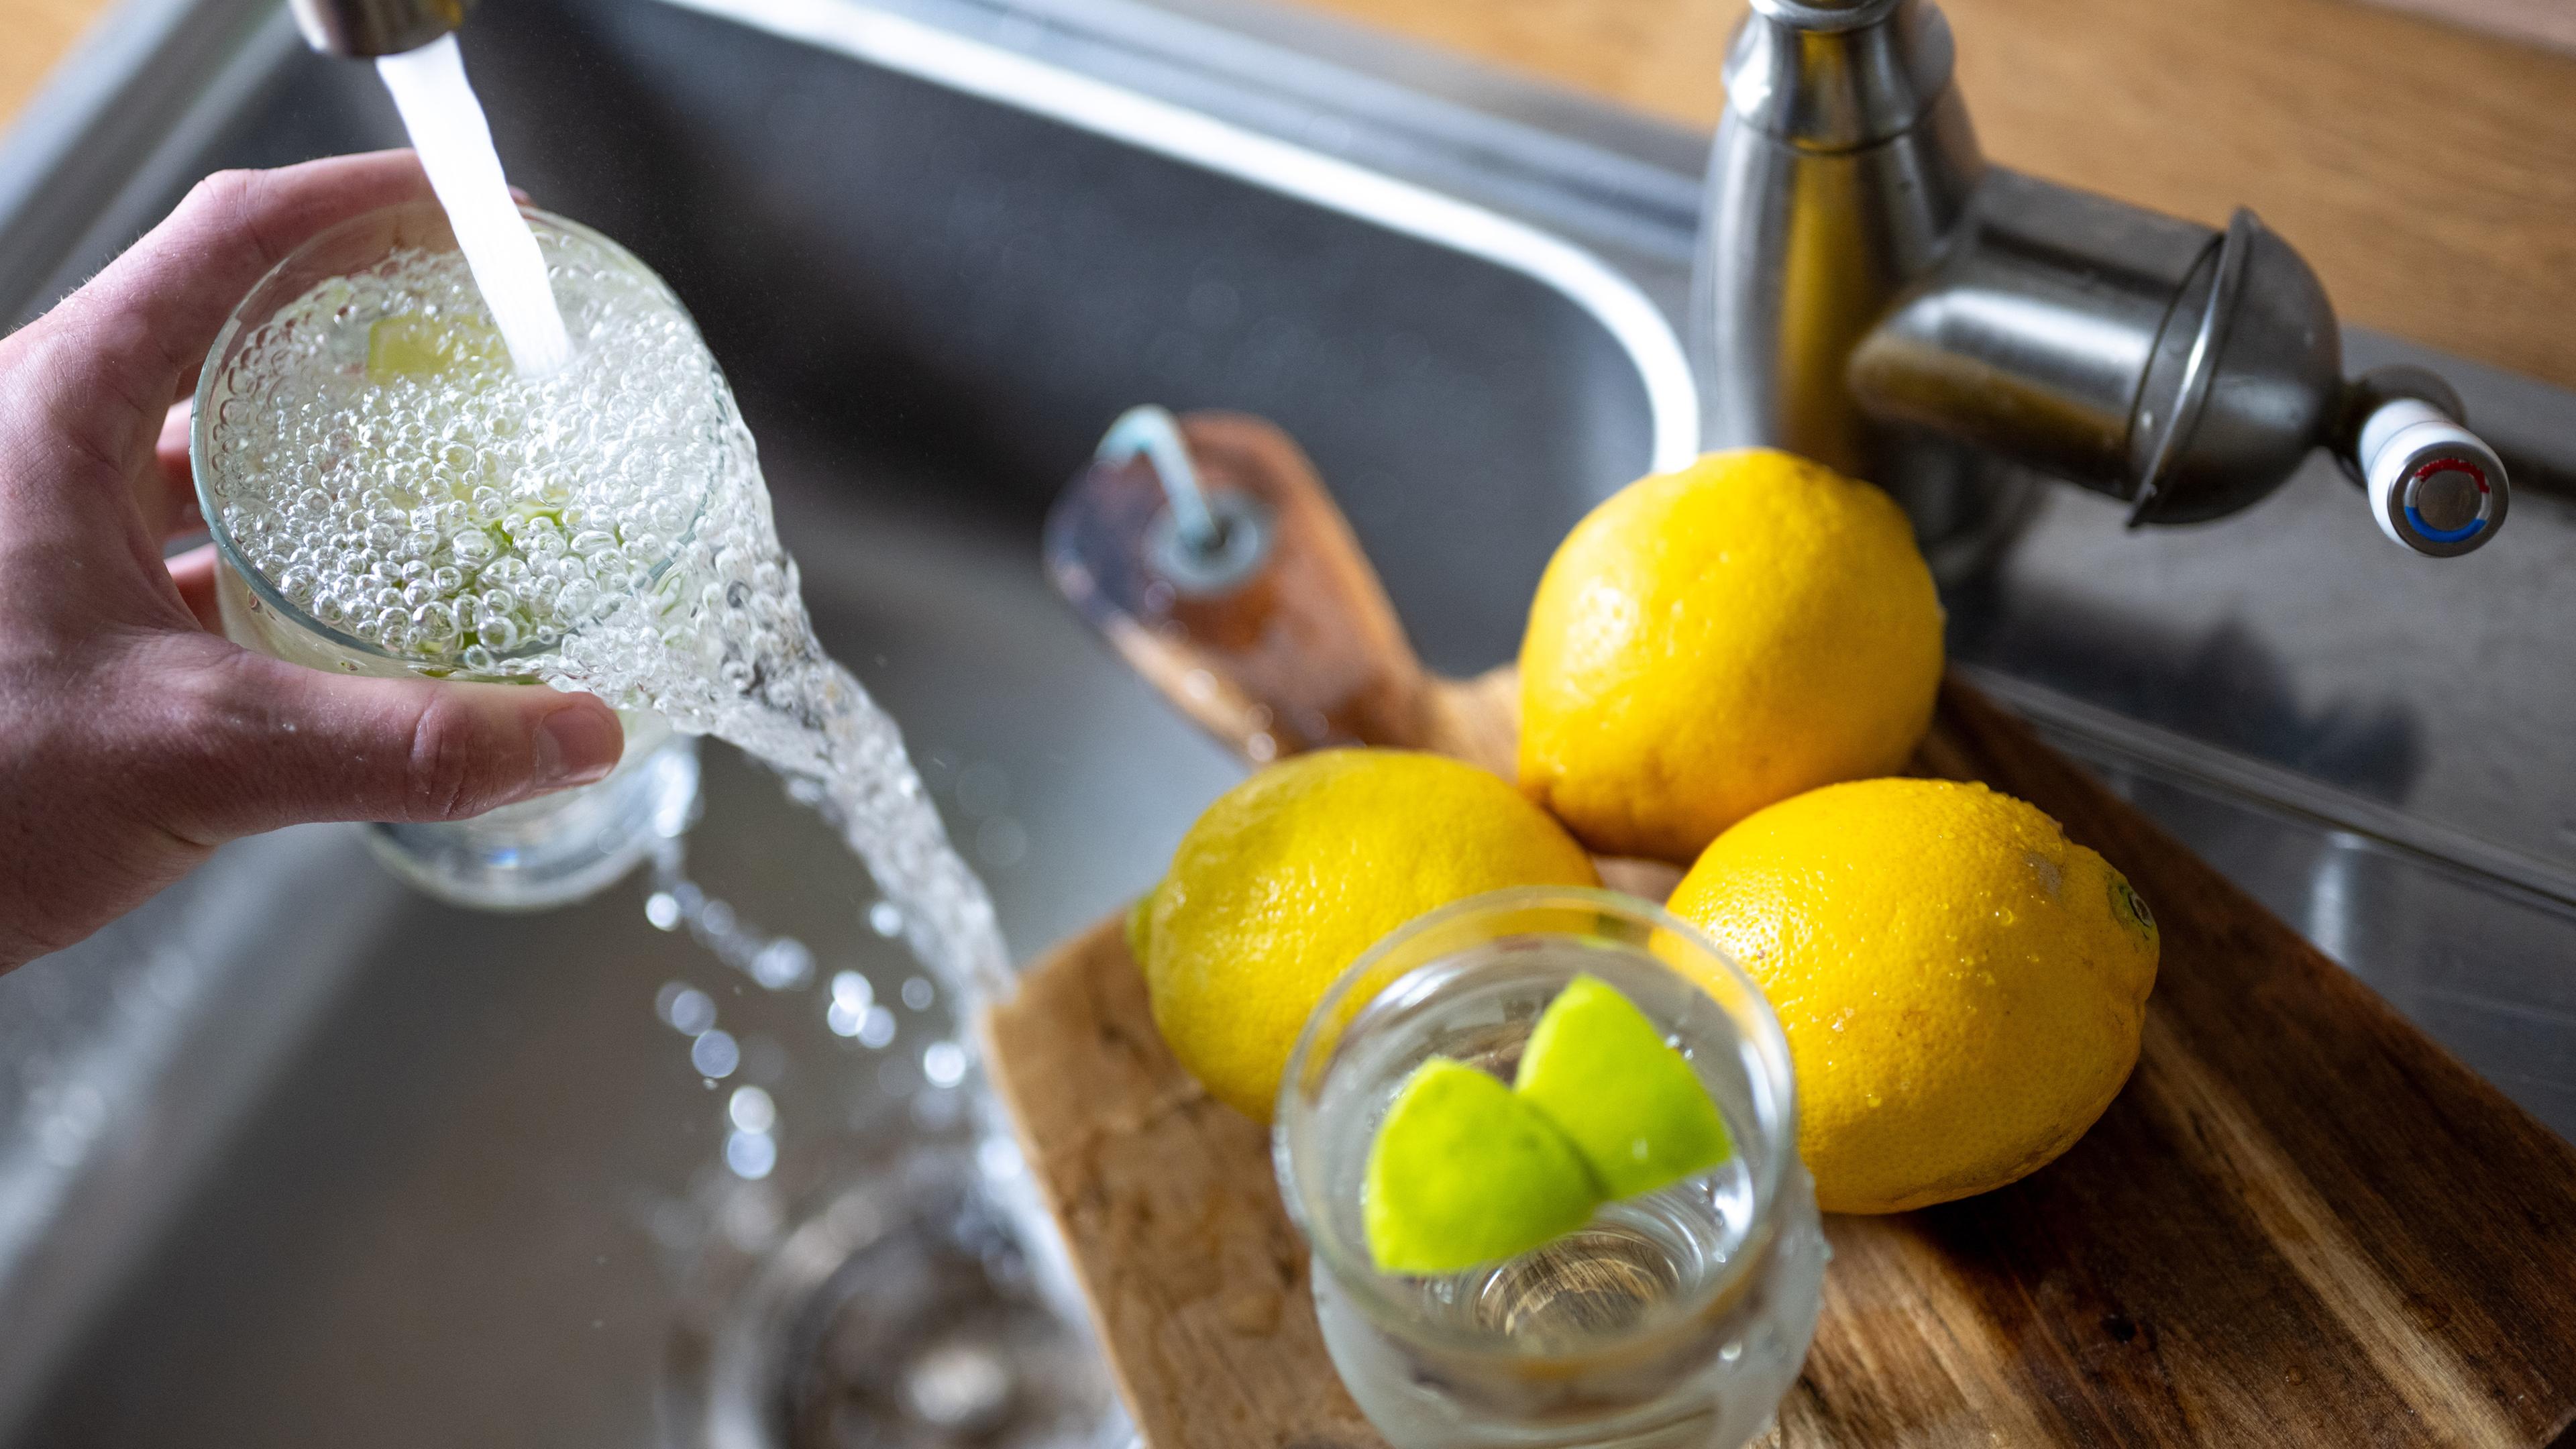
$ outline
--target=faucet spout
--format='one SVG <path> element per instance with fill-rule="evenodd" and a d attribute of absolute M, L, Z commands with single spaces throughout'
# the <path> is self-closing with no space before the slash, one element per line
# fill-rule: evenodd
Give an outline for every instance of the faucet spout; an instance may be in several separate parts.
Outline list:
<path fill-rule="evenodd" d="M 476 0 L 290 0 L 292 12 L 306 41 L 316 51 L 345 57 L 368 59 L 406 52 L 430 43 L 458 29 Z"/>
<path fill-rule="evenodd" d="M 2323 289 L 2294 251 L 2243 210 L 2225 233 L 1999 169 L 1981 186 L 1973 209 L 1939 262 L 1896 301 L 1851 353 L 1844 380 L 1865 413 L 1961 441 L 1985 453 L 2131 502 L 2133 523 L 2183 523 L 2218 517 L 2245 507 L 2277 487 L 2328 434 L 2341 397 L 2339 330 Z"/>

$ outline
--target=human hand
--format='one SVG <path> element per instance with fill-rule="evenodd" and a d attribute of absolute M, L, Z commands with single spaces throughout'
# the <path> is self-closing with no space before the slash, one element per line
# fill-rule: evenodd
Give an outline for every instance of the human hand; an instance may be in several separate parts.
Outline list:
<path fill-rule="evenodd" d="M 607 775 L 623 749 L 617 715 L 596 697 L 541 688 L 339 676 L 240 649 L 215 632 L 212 546 L 163 562 L 164 541 L 197 527 L 183 399 L 231 308 L 289 250 L 340 220 L 428 193 L 410 152 L 387 152 L 207 178 L 169 217 L 74 295 L 0 343 L 0 972 L 81 939 L 185 873 L 225 840 L 304 821 L 443 821 Z"/>

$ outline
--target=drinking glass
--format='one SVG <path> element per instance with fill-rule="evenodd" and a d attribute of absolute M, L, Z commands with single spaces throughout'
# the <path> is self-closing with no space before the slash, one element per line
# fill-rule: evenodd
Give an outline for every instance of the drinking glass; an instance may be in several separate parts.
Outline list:
<path fill-rule="evenodd" d="M 1388 936 L 1352 966 L 1310 1015 L 1288 1065 L 1274 1131 L 1275 1165 L 1286 1204 L 1313 1248 L 1312 1288 L 1327 1350 L 1359 1407 L 1396 1449 L 1737 1449 L 1766 1428 L 1796 1377 L 1813 1333 L 1826 1256 L 1810 1179 L 1795 1153 L 1796 1109 L 1787 1042 L 1761 994 L 1719 945 L 1651 904 L 1596 889 L 1521 888 L 1480 896 L 1425 915 Z M 1736 1149 L 1727 1163 L 1659 1192 L 1603 1206 L 1586 1227 L 1508 1261 L 1453 1274 L 1414 1278 L 1377 1272 L 1364 1245 L 1361 1190 L 1368 1149 L 1399 1085 L 1426 1057 L 1442 1055 L 1510 1078 L 1538 1014 L 1579 973 L 1600 977 L 1641 1009 L 1687 1059 L 1723 1114 Z"/>
<path fill-rule="evenodd" d="M 410 675 L 539 687 L 537 660 L 560 641 L 527 639 L 513 649 L 469 659 L 431 648 L 393 650 L 318 619 L 243 555 L 228 524 L 227 494 L 292 486 L 355 486 L 347 480 L 254 478 L 244 473 L 246 449 L 225 446 L 262 404 L 241 362 L 246 352 L 336 374 L 354 388 L 369 366 L 370 317 L 344 307 L 337 315 L 292 322 L 280 315 L 322 285 L 386 268 L 417 252 L 454 253 L 458 245 L 444 213 L 433 200 L 378 209 L 322 232 L 278 263 L 237 306 L 212 347 L 195 396 L 190 452 L 202 511 L 218 552 L 217 593 L 224 633 L 242 646 L 309 667 L 382 677 Z M 626 744 L 619 765 L 601 781 L 500 807 L 462 822 L 369 824 L 364 836 L 377 857 L 399 877 L 437 897 L 484 909 L 532 911 L 572 902 L 612 885 L 648 855 L 657 840 L 680 834 L 695 807 L 699 780 L 695 743 L 650 709 L 620 709 Z M 578 224 L 533 208 L 522 208 L 550 268 L 576 239 L 586 264 L 622 270 L 640 295 L 685 316 L 663 282 L 622 247 Z M 366 446 L 352 427 L 350 449 Z"/>

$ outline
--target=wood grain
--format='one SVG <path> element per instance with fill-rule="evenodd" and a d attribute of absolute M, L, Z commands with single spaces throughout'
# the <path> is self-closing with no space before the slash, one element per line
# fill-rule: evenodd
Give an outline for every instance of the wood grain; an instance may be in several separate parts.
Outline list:
<path fill-rule="evenodd" d="M 993 1081 L 1035 1153 L 1030 1164 L 1071 1242 L 1110 1362 L 1148 1446 L 1223 1445 L 1231 1449 L 1351 1449 L 1380 1443 L 1330 1370 L 1309 1294 L 1307 1254 L 1270 1181 L 1266 1130 L 1211 1098 L 1173 1059 L 1150 1019 L 1142 981 L 1114 918 L 1067 943 L 1027 974 L 1015 1000 L 984 1018 L 986 1057 Z"/>
<path fill-rule="evenodd" d="M 2376 3 L 2425 15 L 2445 22 L 2576 53 L 2576 8 L 2561 0 L 2371 0 Z"/>
<path fill-rule="evenodd" d="M 1946 687 L 1925 767 L 1974 776 L 2039 804 L 2120 867 L 2158 911 L 2166 943 L 2139 1068 L 2107 1114 L 2066 1157 L 2017 1185 L 1970 1200 L 1896 1217 L 1827 1219 L 1835 1253 L 1814 1353 L 1781 1418 L 1788 1449 L 1903 1449 L 1907 1446 L 2535 1446 L 2552 1444 L 2576 1418 L 2576 1155 L 2194 856 L 1971 689 Z M 996 1083 L 1017 1117 L 1042 1187 L 1062 1220 L 1128 1401 L 1153 1449 L 1359 1449 L 1377 1444 L 1334 1377 L 1312 1314 L 1303 1252 L 1277 1198 L 1262 1129 L 1209 1099 L 1162 1047 L 1122 933 L 1113 921 L 1057 949 L 985 1024 Z"/>

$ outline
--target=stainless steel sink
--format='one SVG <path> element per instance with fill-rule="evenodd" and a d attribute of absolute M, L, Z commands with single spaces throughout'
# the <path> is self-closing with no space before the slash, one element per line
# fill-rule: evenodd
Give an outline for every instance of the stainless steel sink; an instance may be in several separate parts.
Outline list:
<path fill-rule="evenodd" d="M 1025 956 L 1149 883 L 1185 823 L 1235 772 L 1057 606 L 1034 564 L 1039 513 L 1117 411 L 1143 400 L 1264 413 L 1305 443 L 1351 514 L 1426 658 L 1462 672 L 1506 658 L 1547 551 L 1590 502 L 1694 445 L 1693 390 L 1667 323 L 1685 292 L 1701 140 L 1247 0 L 520 0 L 480 8 L 464 43 L 516 181 L 624 241 L 674 282 L 742 393 L 823 638 L 893 709 Z M 551 916 L 475 917 L 403 893 L 334 828 L 246 841 L 96 940 L 0 982 L 0 1441 L 42 1446 L 703 1444 L 707 1295 L 832 1217 L 847 1175 L 726 1169 L 730 1089 L 760 1083 L 782 1104 L 781 1159 L 898 1163 L 908 1143 L 955 1136 L 959 1107 L 914 1087 L 955 1023 L 865 919 L 871 892 L 822 827 L 729 753 L 712 750 L 690 869 L 746 921 L 807 943 L 823 976 L 858 970 L 898 1027 L 878 1048 L 830 1032 L 816 986 L 773 992 L 645 917 L 642 881 Z M 2300 513 L 2310 477 L 2250 521 L 2141 541 L 2071 497 L 1952 602 L 1957 653 L 2073 749 L 2563 1133 L 2576 1123 L 2576 873 L 2522 815 L 2576 812 L 2554 754 L 2443 756 L 2441 731 L 2497 703 L 2430 696 L 2417 673 L 2323 675 L 2310 639 L 2365 634 L 2375 608 L 2405 638 L 2472 637 L 2518 674 L 2487 691 L 2514 708 L 2565 701 L 2568 649 L 2534 610 L 2566 591 L 2572 523 L 2546 499 L 2515 513 L 2516 534 L 2452 574 L 2388 571 L 2359 602 L 2331 591 L 2350 540 Z M 265 0 L 134 0 L 0 153 L 0 316 L 39 311 L 204 173 L 398 140 L 370 74 L 305 56 Z M 675 985 L 707 992 L 743 1060 L 714 1084 L 664 1018 Z M 2493 378 L 2530 451 L 2567 398 Z M 753 1403 L 747 1444 L 786 1434 L 793 1405 Z M 2439 785 L 2457 776 L 2487 792 L 2464 820 Z"/>

